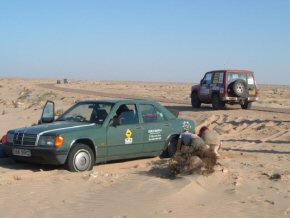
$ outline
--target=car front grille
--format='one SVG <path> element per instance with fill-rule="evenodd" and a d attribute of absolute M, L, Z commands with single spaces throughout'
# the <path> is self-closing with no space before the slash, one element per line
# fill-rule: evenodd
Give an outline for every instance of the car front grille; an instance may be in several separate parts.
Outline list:
<path fill-rule="evenodd" d="M 13 144 L 17 146 L 35 146 L 37 138 L 37 135 L 35 134 L 16 133 L 15 132 L 13 140 Z"/>

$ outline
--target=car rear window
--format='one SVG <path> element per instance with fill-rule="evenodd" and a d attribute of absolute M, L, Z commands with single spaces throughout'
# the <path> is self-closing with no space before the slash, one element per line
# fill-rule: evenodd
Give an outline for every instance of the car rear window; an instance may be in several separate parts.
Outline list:
<path fill-rule="evenodd" d="M 247 74 L 239 73 L 232 72 L 228 73 L 228 83 L 230 83 L 238 79 L 242 79 L 246 81 L 247 81 Z"/>

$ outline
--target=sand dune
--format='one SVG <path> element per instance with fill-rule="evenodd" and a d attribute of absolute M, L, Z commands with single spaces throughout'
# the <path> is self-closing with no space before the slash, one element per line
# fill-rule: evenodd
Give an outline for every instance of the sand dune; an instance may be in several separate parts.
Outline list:
<path fill-rule="evenodd" d="M 223 149 L 214 173 L 207 176 L 200 175 L 182 176 L 175 178 L 169 176 L 167 159 L 152 158 L 98 165 L 90 172 L 78 173 L 70 173 L 61 167 L 57 167 L 17 163 L 7 158 L 0 158 L 0 217 L 53 217 L 57 216 L 66 217 L 153 217 L 290 217 L 290 127 L 289 114 L 250 110 L 242 110 L 237 107 L 230 107 L 226 110 L 214 111 L 205 106 L 198 110 L 193 110 L 189 104 L 172 104 L 162 103 L 171 108 L 178 109 L 181 117 L 189 118 L 195 120 L 197 125 L 197 131 L 201 126 L 206 125 L 220 133 L 223 140 Z M 38 85 L 42 83 L 55 83 L 55 81 L 29 80 L 2 78 L 0 82 L 0 132 L 2 136 L 8 129 L 30 125 L 37 122 L 41 114 L 41 109 L 47 99 L 55 100 L 59 114 L 80 99 L 95 99 L 101 97 L 84 94 L 79 94 L 46 89 Z M 190 84 L 143 83 L 104 81 L 73 81 L 68 84 L 62 84 L 57 86 L 124 94 L 129 94 L 133 88 L 134 94 L 150 98 L 178 99 L 189 100 Z M 290 109 L 290 86 L 260 86 L 260 95 L 261 101 L 256 103 L 257 106 Z"/>

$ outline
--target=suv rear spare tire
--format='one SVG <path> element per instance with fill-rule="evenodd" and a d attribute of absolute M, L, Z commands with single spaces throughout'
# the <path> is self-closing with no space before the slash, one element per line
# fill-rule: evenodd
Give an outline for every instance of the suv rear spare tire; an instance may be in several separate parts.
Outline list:
<path fill-rule="evenodd" d="M 232 85 L 232 90 L 233 94 L 237 96 L 238 97 L 247 97 L 247 85 L 245 81 L 241 79 L 237 79 L 239 80 L 234 81 Z"/>

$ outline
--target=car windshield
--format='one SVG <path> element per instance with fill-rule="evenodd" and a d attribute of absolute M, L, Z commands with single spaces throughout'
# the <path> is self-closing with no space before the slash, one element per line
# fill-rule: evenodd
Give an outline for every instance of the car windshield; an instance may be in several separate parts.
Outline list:
<path fill-rule="evenodd" d="M 113 104 L 108 102 L 104 103 L 98 102 L 91 103 L 85 102 L 80 102 L 69 109 L 61 116 L 59 117 L 58 121 L 65 121 L 80 122 L 84 122 L 102 124 L 105 120 L 110 112 L 113 106 Z"/>

